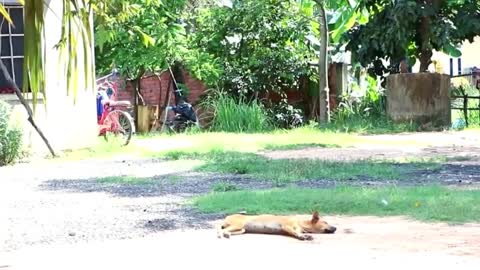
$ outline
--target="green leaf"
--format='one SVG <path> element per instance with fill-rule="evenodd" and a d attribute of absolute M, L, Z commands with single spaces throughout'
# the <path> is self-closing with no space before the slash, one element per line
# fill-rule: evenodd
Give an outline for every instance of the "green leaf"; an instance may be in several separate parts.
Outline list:
<path fill-rule="evenodd" d="M 142 37 L 143 43 L 146 46 L 144 47 L 154 46 L 155 44 L 155 39 L 152 37 L 148 35 L 142 31 L 139 31 Z"/>
<path fill-rule="evenodd" d="M 449 43 L 444 46 L 444 52 L 450 56 L 453 57 L 457 58 L 462 56 L 462 54 L 460 50 L 450 43 Z"/>

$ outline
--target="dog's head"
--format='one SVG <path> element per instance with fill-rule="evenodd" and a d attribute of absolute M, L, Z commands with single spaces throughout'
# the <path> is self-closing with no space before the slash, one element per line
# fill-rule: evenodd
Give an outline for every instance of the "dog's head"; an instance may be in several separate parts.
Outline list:
<path fill-rule="evenodd" d="M 303 225 L 304 225 L 304 230 L 310 233 L 333 233 L 336 231 L 336 227 L 329 225 L 327 222 L 320 218 L 319 214 L 316 210 L 312 215 L 311 219 L 305 221 Z"/>

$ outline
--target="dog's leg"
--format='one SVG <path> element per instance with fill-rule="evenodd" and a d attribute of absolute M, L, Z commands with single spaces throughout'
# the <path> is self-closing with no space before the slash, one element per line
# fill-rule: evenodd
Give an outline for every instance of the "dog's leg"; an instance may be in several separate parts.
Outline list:
<path fill-rule="evenodd" d="M 237 235 L 245 233 L 245 229 L 242 227 L 230 225 L 230 226 L 227 227 L 223 229 L 223 237 L 228 238 L 230 238 L 231 235 Z"/>
<path fill-rule="evenodd" d="M 313 237 L 310 235 L 303 234 L 302 230 L 297 226 L 283 225 L 282 228 L 286 233 L 300 240 L 313 240 Z"/>

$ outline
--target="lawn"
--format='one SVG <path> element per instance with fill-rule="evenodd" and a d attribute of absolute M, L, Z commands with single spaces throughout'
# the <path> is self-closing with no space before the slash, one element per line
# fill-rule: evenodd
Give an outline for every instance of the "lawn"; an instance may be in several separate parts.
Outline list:
<path fill-rule="evenodd" d="M 270 213 L 275 214 L 310 213 L 314 210 L 319 210 L 322 214 L 337 215 L 364 215 L 387 216 L 404 216 L 423 221 L 439 221 L 453 223 L 480 222 L 480 190 L 462 190 L 436 186 L 426 186 L 424 187 L 391 187 L 375 188 L 339 187 L 332 189 L 312 189 L 286 188 L 263 191 L 245 191 L 215 192 L 195 198 L 192 203 L 201 211 L 209 213 L 237 213 L 242 210 L 250 214 Z"/>
<path fill-rule="evenodd" d="M 236 133 L 214 132 L 204 132 L 174 135 L 162 134 L 137 135 L 127 147 L 117 147 L 109 145 L 100 137 L 97 145 L 92 148 L 66 152 L 61 156 L 61 160 L 78 160 L 92 158 L 107 158 L 119 155 L 137 157 L 161 157 L 173 151 L 180 151 L 194 153 L 205 153 L 213 151 L 236 151 L 253 153 L 262 150 L 300 149 L 313 146 L 322 147 L 349 147 L 361 144 L 396 145 L 422 145 L 426 143 L 411 139 L 385 140 L 363 136 L 353 133 L 344 133 L 318 129 L 318 128 L 308 126 L 292 130 L 279 130 L 262 133 L 248 133 L 240 134 Z"/>

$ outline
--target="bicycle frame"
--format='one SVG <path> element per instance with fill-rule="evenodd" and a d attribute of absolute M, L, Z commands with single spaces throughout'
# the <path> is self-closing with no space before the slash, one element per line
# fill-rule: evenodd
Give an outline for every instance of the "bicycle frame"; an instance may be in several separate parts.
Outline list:
<path fill-rule="evenodd" d="M 105 104 L 103 104 L 103 110 L 101 115 L 99 119 L 97 119 L 97 123 L 99 128 L 99 136 L 101 136 L 105 135 L 107 131 L 113 131 L 117 129 L 118 127 L 118 119 L 114 119 L 115 121 L 110 125 L 106 125 L 104 124 L 105 120 L 111 111 L 112 112 L 115 108 L 115 106 L 110 106 L 109 101 Z M 101 85 L 106 83 L 108 88 L 112 89 L 113 92 L 109 99 L 110 100 L 115 97 L 116 93 L 116 84 L 112 83 L 107 80 L 100 85 L 96 86 L 99 88 L 105 88 L 105 87 Z"/>
<path fill-rule="evenodd" d="M 99 120 L 98 119 L 99 132 L 99 136 L 101 136 L 105 135 L 107 131 L 109 131 L 116 130 L 118 123 L 118 119 L 114 119 L 117 120 L 113 122 L 112 125 L 105 125 L 104 122 L 109 113 L 115 109 L 107 104 L 106 103 L 103 107 L 103 111 L 101 116 Z"/>

